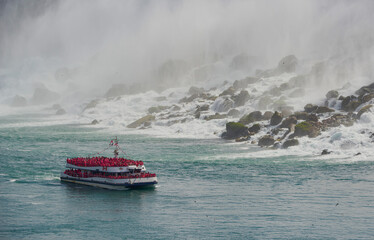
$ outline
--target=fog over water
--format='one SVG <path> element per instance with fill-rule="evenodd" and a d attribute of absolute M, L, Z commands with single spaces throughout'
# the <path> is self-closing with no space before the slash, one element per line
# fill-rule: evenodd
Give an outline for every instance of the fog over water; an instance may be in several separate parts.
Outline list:
<path fill-rule="evenodd" d="M 147 91 L 151 83 L 154 87 L 179 86 L 188 83 L 227 79 L 251 75 L 259 68 L 263 69 L 274 67 L 282 57 L 293 54 L 302 62 L 299 71 L 309 72 L 312 63 L 329 60 L 334 62 L 326 84 L 330 87 L 339 85 L 339 81 L 359 81 L 368 82 L 372 79 L 374 55 L 373 42 L 374 3 L 370 1 L 84 1 L 54 1 L 44 0 L 28 1 L 24 0 L 10 1 L 2 0 L 0 4 L 0 84 L 3 102 L 17 94 L 27 97 L 32 95 L 34 88 L 43 83 L 47 88 L 64 95 L 68 92 L 79 91 L 86 96 L 103 96 L 112 83 L 132 83 L 146 82 Z M 158 74 L 161 66 L 171 60 L 182 61 L 182 73 L 171 74 L 172 79 L 164 79 L 166 74 Z M 245 68 L 234 72 L 229 66 L 233 57 L 240 54 L 248 55 L 251 63 Z M 70 76 L 64 83 L 56 79 L 56 69 L 68 68 Z M 195 68 L 215 64 L 203 77 L 189 74 Z"/>

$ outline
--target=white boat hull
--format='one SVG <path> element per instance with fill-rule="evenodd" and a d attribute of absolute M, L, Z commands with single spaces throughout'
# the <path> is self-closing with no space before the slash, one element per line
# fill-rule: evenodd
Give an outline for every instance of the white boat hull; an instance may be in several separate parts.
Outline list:
<path fill-rule="evenodd" d="M 122 190 L 138 188 L 155 186 L 158 182 L 156 177 L 143 178 L 123 179 L 106 179 L 95 177 L 89 178 L 85 178 L 73 177 L 62 173 L 60 178 L 62 182 L 67 182 L 80 184 L 108 189 L 117 190 Z"/>

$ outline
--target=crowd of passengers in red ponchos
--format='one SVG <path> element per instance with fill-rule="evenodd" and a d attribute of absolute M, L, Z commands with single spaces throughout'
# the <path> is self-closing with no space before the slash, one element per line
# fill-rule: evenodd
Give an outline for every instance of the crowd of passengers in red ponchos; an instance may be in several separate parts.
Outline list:
<path fill-rule="evenodd" d="M 156 177 L 156 174 L 148 173 L 140 173 L 139 175 L 135 175 L 119 176 L 108 175 L 104 173 L 98 172 L 100 173 L 92 173 L 82 172 L 82 171 L 78 169 L 76 170 L 65 170 L 64 173 L 70 176 L 84 178 L 99 177 L 103 178 L 118 179 L 122 179 L 139 178 L 143 178 Z"/>
<path fill-rule="evenodd" d="M 144 165 L 142 161 L 136 161 L 123 158 L 113 158 L 101 157 L 83 158 L 78 157 L 80 158 L 75 158 L 67 159 L 67 163 L 72 164 L 77 166 L 92 167 L 98 166 L 107 167 L 124 167 L 132 165 L 140 166 Z"/>

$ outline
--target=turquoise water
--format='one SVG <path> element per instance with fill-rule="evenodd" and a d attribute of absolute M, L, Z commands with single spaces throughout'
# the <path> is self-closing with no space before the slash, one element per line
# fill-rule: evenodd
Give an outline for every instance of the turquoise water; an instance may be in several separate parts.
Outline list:
<path fill-rule="evenodd" d="M 0 239 L 201 239 L 374 239 L 374 161 L 352 162 L 324 159 L 302 158 L 291 156 L 264 158 L 232 158 L 223 156 L 243 156 L 249 151 L 259 151 L 255 148 L 245 147 L 241 144 L 231 144 L 219 139 L 204 140 L 194 139 L 163 139 L 147 136 L 117 134 L 128 155 L 137 160 L 144 161 L 148 171 L 158 173 L 159 185 L 156 189 L 115 191 L 62 183 L 58 180 L 59 174 L 63 169 L 66 157 L 91 154 L 105 148 L 111 136 L 101 129 L 93 129 L 78 125 L 28 126 L 28 122 L 39 121 L 40 115 L 0 117 Z"/>

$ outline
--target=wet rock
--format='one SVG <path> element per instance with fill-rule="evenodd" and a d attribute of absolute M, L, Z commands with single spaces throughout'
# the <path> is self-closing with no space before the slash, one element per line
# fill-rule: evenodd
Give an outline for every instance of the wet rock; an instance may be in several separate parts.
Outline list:
<path fill-rule="evenodd" d="M 13 99 L 11 105 L 13 107 L 25 107 L 27 105 L 27 101 L 26 98 L 23 97 L 19 95 L 16 95 Z"/>
<path fill-rule="evenodd" d="M 307 112 L 296 112 L 292 115 L 295 116 L 297 120 L 307 120 L 307 119 L 309 115 Z"/>
<path fill-rule="evenodd" d="M 95 119 L 91 122 L 91 125 L 94 125 L 99 124 L 99 121 Z"/>
<path fill-rule="evenodd" d="M 305 121 L 296 125 L 295 128 L 294 136 L 299 137 L 307 136 L 311 138 L 318 136 L 320 134 L 320 130 L 316 127 L 310 122 L 306 121 Z"/>
<path fill-rule="evenodd" d="M 255 134 L 259 132 L 261 128 L 260 124 L 254 124 L 249 128 L 248 129 L 248 130 L 250 133 Z"/>
<path fill-rule="evenodd" d="M 329 91 L 326 95 L 326 98 L 329 99 L 334 98 L 338 98 L 339 96 L 339 95 L 338 91 L 334 90 Z"/>
<path fill-rule="evenodd" d="M 281 59 L 279 63 L 277 68 L 280 73 L 290 73 L 295 71 L 298 63 L 298 59 L 293 55 L 289 55 Z"/>
<path fill-rule="evenodd" d="M 306 104 L 304 107 L 305 112 L 310 113 L 316 111 L 318 107 L 317 105 L 310 104 Z"/>
<path fill-rule="evenodd" d="M 281 128 L 290 128 L 291 124 L 297 124 L 297 120 L 295 116 L 290 116 L 292 117 L 289 117 L 283 120 L 280 126 L 278 127 Z"/>
<path fill-rule="evenodd" d="M 151 115 L 147 115 L 147 116 L 141 118 L 126 126 L 129 128 L 136 128 L 141 126 L 142 125 L 147 125 L 151 123 L 151 122 L 155 120 L 155 116 Z"/>
<path fill-rule="evenodd" d="M 31 99 L 31 103 L 37 105 L 43 104 L 50 103 L 59 99 L 60 97 L 58 93 L 51 91 L 46 88 L 40 87 L 42 88 L 36 88 L 33 95 Z"/>
<path fill-rule="evenodd" d="M 56 111 L 56 115 L 62 115 L 66 114 L 66 111 L 63 109 L 61 108 Z"/>
<path fill-rule="evenodd" d="M 267 111 L 263 114 L 262 119 L 263 120 L 270 120 L 274 113 L 270 111 Z"/>
<path fill-rule="evenodd" d="M 231 109 L 228 113 L 227 115 L 231 117 L 239 117 L 240 115 L 240 111 L 236 109 Z"/>
<path fill-rule="evenodd" d="M 177 111 L 181 110 L 181 107 L 177 105 L 173 105 L 171 109 L 173 111 Z"/>
<path fill-rule="evenodd" d="M 87 110 L 85 109 L 95 108 L 99 102 L 99 100 L 97 99 L 90 101 L 86 106 L 83 111 Z"/>
<path fill-rule="evenodd" d="M 357 119 L 360 119 L 362 114 L 366 113 L 366 112 L 370 111 L 370 110 L 373 105 L 369 104 L 370 105 L 367 105 L 361 108 L 358 113 L 357 115 Z"/>
<path fill-rule="evenodd" d="M 362 96 L 359 97 L 359 99 L 361 103 L 365 103 L 373 99 L 374 97 L 374 93 L 370 93 L 366 94 Z"/>
<path fill-rule="evenodd" d="M 275 141 L 273 137 L 269 135 L 267 135 L 263 136 L 263 137 L 259 139 L 258 146 L 265 147 L 273 145 Z"/>
<path fill-rule="evenodd" d="M 364 86 L 362 87 L 355 92 L 355 94 L 359 95 L 363 95 L 365 94 L 374 92 L 374 83 L 371 84 L 366 86 Z"/>
<path fill-rule="evenodd" d="M 315 111 L 315 113 L 319 114 L 333 112 L 336 111 L 332 109 L 327 107 L 321 106 L 319 106 Z"/>
<path fill-rule="evenodd" d="M 296 139 L 290 139 L 288 140 L 287 140 L 283 143 L 282 148 L 283 148 L 287 149 L 288 147 L 295 146 L 299 145 L 299 141 Z"/>
<path fill-rule="evenodd" d="M 262 119 L 262 113 L 259 111 L 255 111 L 250 113 L 249 114 L 242 117 L 239 121 L 241 123 L 246 125 L 247 124 L 257 121 L 261 121 Z"/>
<path fill-rule="evenodd" d="M 225 98 L 217 98 L 215 102 L 213 103 L 212 108 L 215 112 L 226 112 L 230 110 L 230 109 L 234 107 L 234 101 L 227 97 Z"/>
<path fill-rule="evenodd" d="M 241 137 L 245 137 L 249 135 L 247 127 L 240 123 L 234 122 L 228 122 L 226 125 L 226 131 L 222 136 L 223 138 L 228 139 L 235 139 Z"/>
<path fill-rule="evenodd" d="M 238 95 L 234 96 L 233 97 L 235 107 L 244 106 L 246 102 L 250 99 L 250 95 L 249 95 L 248 91 L 244 90 L 242 90 Z"/>
<path fill-rule="evenodd" d="M 250 140 L 250 136 L 247 136 L 245 137 L 236 138 L 235 141 L 236 142 L 242 142 Z"/>
<path fill-rule="evenodd" d="M 148 109 L 148 113 L 152 114 L 154 113 L 158 113 L 165 110 L 169 108 L 168 106 L 153 106 L 155 107 L 151 107 Z"/>
<path fill-rule="evenodd" d="M 197 94 L 201 94 L 205 91 L 204 88 L 200 88 L 193 86 L 191 86 L 188 92 L 190 95 Z"/>
<path fill-rule="evenodd" d="M 213 115 L 207 116 L 203 119 L 207 121 L 208 121 L 216 119 L 223 119 L 227 117 L 227 114 L 222 114 L 216 113 Z"/>
<path fill-rule="evenodd" d="M 318 116 L 315 114 L 309 114 L 306 120 L 312 122 L 318 122 L 319 120 Z"/>
<path fill-rule="evenodd" d="M 288 117 L 292 115 L 292 111 L 291 110 L 286 108 L 287 109 L 283 109 L 282 108 L 281 113 L 283 117 Z"/>
<path fill-rule="evenodd" d="M 233 87 L 235 90 L 239 90 L 245 88 L 247 88 L 248 85 L 251 84 L 255 83 L 259 81 L 259 78 L 255 77 L 248 77 L 246 78 L 241 80 L 237 80 L 233 83 Z"/>
<path fill-rule="evenodd" d="M 228 95 L 232 96 L 234 95 L 236 90 L 232 87 L 229 87 L 229 88 L 223 91 L 219 96 L 224 96 Z"/>
<path fill-rule="evenodd" d="M 273 126 L 277 125 L 282 122 L 283 117 L 279 112 L 275 111 L 275 112 L 271 118 L 270 121 L 270 125 Z"/>
<path fill-rule="evenodd" d="M 348 96 L 343 99 L 341 105 L 341 109 L 348 112 L 352 112 L 361 104 L 355 96 L 351 95 L 352 96 Z"/>
<path fill-rule="evenodd" d="M 329 149 L 323 149 L 321 153 L 321 155 L 327 155 L 331 153 L 332 151 L 327 150 Z"/>
<path fill-rule="evenodd" d="M 334 114 L 334 115 L 329 118 L 322 120 L 322 127 L 325 129 L 335 127 L 337 127 L 341 125 L 348 126 L 352 126 L 354 122 L 351 115 Z"/>

